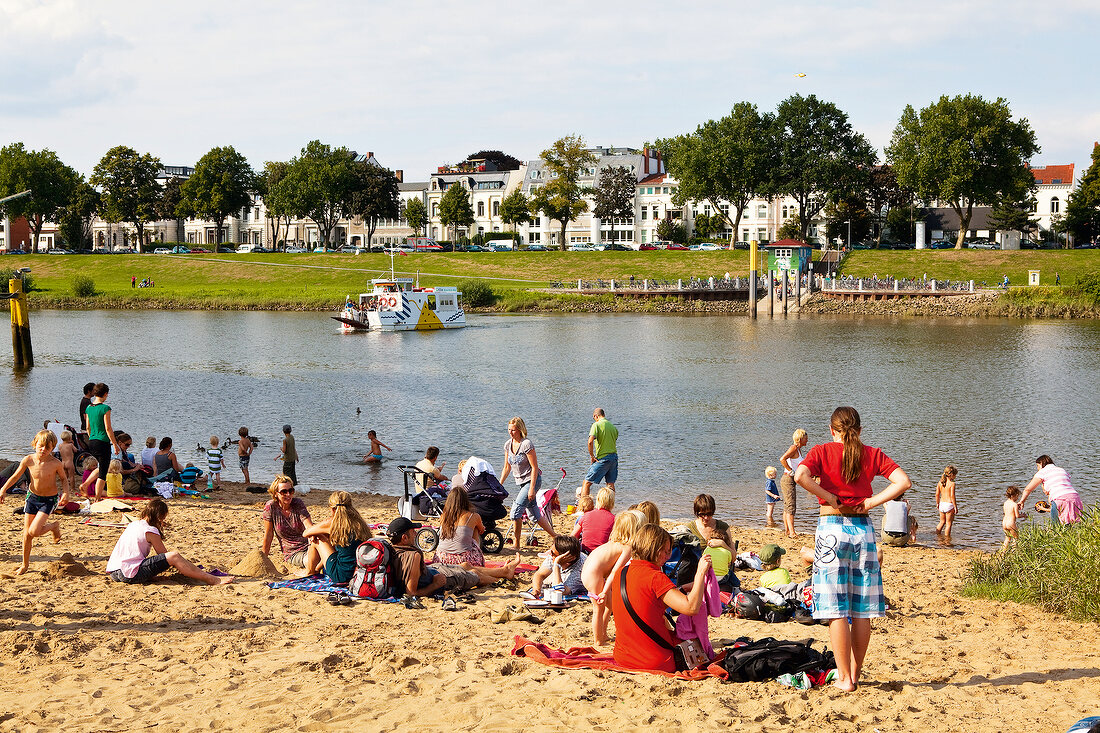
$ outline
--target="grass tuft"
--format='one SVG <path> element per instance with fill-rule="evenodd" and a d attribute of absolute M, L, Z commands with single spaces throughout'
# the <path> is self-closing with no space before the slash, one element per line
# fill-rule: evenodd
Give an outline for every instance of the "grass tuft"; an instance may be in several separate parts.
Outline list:
<path fill-rule="evenodd" d="M 1031 604 L 1078 621 L 1100 622 L 1100 506 L 1088 507 L 1081 522 L 1068 526 L 1054 526 L 1047 522 L 1021 525 L 1019 541 L 1016 547 L 1004 552 L 981 556 L 971 560 L 961 591 L 964 596 Z"/>

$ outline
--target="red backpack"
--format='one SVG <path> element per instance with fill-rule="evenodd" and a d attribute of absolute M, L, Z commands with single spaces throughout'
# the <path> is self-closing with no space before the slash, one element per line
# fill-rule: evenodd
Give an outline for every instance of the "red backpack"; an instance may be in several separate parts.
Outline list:
<path fill-rule="evenodd" d="M 361 543 L 356 550 L 356 559 L 357 567 L 348 585 L 348 591 L 352 597 L 376 599 L 386 599 L 394 594 L 394 578 L 392 565 L 393 551 L 389 544 L 382 539 L 372 538 Z"/>

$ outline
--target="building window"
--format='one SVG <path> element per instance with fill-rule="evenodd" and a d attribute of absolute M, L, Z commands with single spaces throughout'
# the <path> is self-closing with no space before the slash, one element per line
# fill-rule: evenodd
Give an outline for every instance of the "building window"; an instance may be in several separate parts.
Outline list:
<path fill-rule="evenodd" d="M 757 218 L 767 218 L 768 215 L 767 210 L 767 204 L 759 204 L 757 208 Z"/>
<path fill-rule="evenodd" d="M 433 202 L 432 207 L 432 218 L 437 218 L 438 216 L 438 202 Z"/>
<path fill-rule="evenodd" d="M 641 215 L 641 220 L 647 220 L 647 215 L 648 211 L 647 207 L 642 206 L 640 211 Z"/>
<path fill-rule="evenodd" d="M 1055 197 L 1050 200 L 1050 213 L 1054 214 L 1059 212 L 1060 208 L 1060 203 L 1059 198 Z"/>
<path fill-rule="evenodd" d="M 485 206 L 483 201 L 478 201 L 477 206 L 477 215 L 480 217 L 484 217 L 485 213 Z"/>
<path fill-rule="evenodd" d="M 642 229 L 640 233 L 640 242 L 642 243 L 646 243 L 647 241 L 647 230 L 643 229 Z"/>
<path fill-rule="evenodd" d="M 749 241 L 750 237 L 750 230 L 748 229 L 743 229 L 742 232 L 742 240 L 740 241 Z"/>
<path fill-rule="evenodd" d="M 658 212 L 659 210 L 657 205 L 653 205 L 652 208 L 652 216 L 653 220 L 657 220 L 659 218 L 659 214 Z"/>
<path fill-rule="evenodd" d="M 719 205 L 719 209 L 724 217 L 729 218 L 729 205 L 725 203 Z"/>
<path fill-rule="evenodd" d="M 495 200 L 492 205 L 492 215 L 495 217 L 499 216 L 499 212 L 500 202 Z"/>

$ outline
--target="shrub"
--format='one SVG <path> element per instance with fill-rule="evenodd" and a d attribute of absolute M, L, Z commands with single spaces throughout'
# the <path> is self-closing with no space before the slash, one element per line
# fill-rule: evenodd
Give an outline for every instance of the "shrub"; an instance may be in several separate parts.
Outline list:
<path fill-rule="evenodd" d="M 463 302 L 469 307 L 490 307 L 496 302 L 497 296 L 490 284 L 481 280 L 466 280 L 459 284 L 459 289 L 462 293 Z"/>
<path fill-rule="evenodd" d="M 0 293 L 8 293 L 9 280 L 15 278 L 20 278 L 17 268 L 0 268 Z M 23 275 L 24 287 L 24 292 L 30 292 L 35 289 L 33 276 L 30 274 Z"/>
<path fill-rule="evenodd" d="M 1071 293 L 1085 299 L 1091 299 L 1093 303 L 1100 302 L 1100 273 L 1095 272 L 1083 274 L 1077 277 L 1074 285 L 1069 288 Z"/>
<path fill-rule="evenodd" d="M 96 295 L 96 288 L 94 280 L 91 277 L 83 275 L 78 275 L 73 278 L 72 283 L 72 292 L 77 297 L 90 297 Z"/>
<path fill-rule="evenodd" d="M 1008 551 L 971 559 L 962 590 L 963 595 L 1035 604 L 1044 609 L 1080 621 L 1100 621 L 1100 507 L 1088 507 L 1081 522 L 1066 526 L 1055 526 L 1048 522 L 1020 524 L 1018 545 Z"/>

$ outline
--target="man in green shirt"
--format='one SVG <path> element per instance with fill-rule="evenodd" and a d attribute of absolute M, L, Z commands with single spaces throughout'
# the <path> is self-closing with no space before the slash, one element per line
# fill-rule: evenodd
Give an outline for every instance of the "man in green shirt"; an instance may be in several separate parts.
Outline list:
<path fill-rule="evenodd" d="M 617 477 L 618 460 L 616 444 L 618 433 L 617 428 L 607 420 L 603 408 L 596 408 L 593 412 L 593 424 L 590 430 L 587 446 L 590 455 L 591 465 L 582 486 L 581 495 L 588 495 L 592 484 L 598 484 L 605 480 L 609 489 L 614 490 Z"/>

